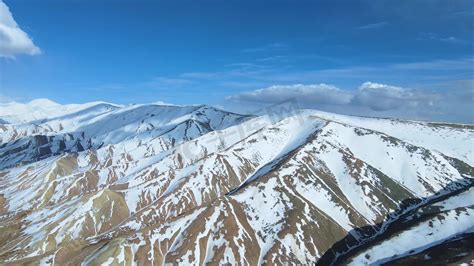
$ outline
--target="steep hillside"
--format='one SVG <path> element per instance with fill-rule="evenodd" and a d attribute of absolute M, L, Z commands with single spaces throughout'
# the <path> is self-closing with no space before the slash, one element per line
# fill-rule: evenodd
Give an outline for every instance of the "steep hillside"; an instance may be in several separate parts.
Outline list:
<path fill-rule="evenodd" d="M 0 263 L 9 264 L 40 263 L 62 265 L 66 263 L 185 264 L 226 263 L 247 265 L 296 263 L 306 264 L 407 262 L 419 260 L 441 245 L 462 246 L 471 239 L 474 227 L 472 193 L 474 170 L 474 126 L 344 116 L 309 110 L 299 110 L 275 117 L 271 114 L 258 117 L 234 114 L 206 106 L 168 106 L 149 104 L 122 107 L 96 102 L 73 112 L 50 115 L 23 123 L 0 124 Z M 448 260 L 454 262 L 472 260 L 472 248 L 453 248 Z"/>

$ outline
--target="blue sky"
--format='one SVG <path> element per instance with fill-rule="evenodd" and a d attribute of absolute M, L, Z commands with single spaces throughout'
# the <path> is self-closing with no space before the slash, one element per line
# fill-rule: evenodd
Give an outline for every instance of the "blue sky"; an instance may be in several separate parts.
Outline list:
<path fill-rule="evenodd" d="M 27 101 L 37 98 L 47 98 L 61 103 L 84 102 L 98 100 L 121 103 L 162 101 L 177 104 L 207 103 L 235 110 L 245 110 L 291 98 L 298 100 L 301 106 L 343 113 L 464 122 L 473 122 L 474 38 L 474 6 L 472 1 L 294 1 L 202 1 L 198 3 L 190 1 L 52 1 L 4 0 L 10 14 L 24 36 L 7 34 L 0 29 L 0 55 L 0 94 L 3 99 Z"/>

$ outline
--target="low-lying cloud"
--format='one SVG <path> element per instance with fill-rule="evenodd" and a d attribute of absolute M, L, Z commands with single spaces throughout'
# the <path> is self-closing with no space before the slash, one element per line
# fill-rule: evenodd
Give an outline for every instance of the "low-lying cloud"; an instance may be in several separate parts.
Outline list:
<path fill-rule="evenodd" d="M 435 100 L 440 97 L 433 93 L 414 90 L 400 87 L 377 83 L 365 82 L 355 90 L 344 90 L 332 85 L 324 84 L 313 84 L 305 85 L 301 84 L 291 85 L 276 85 L 265 88 L 239 94 L 228 97 L 229 100 L 269 103 L 274 103 L 283 101 L 289 99 L 297 99 L 299 102 L 328 105 L 354 105 L 367 107 L 375 111 L 383 111 L 409 107 L 415 108 L 423 104 L 432 105 Z"/>
<path fill-rule="evenodd" d="M 298 84 L 294 85 L 275 85 L 270 87 L 249 92 L 245 92 L 237 95 L 228 97 L 231 100 L 246 101 L 270 103 L 280 102 L 280 101 L 291 98 L 301 101 L 309 101 L 314 103 L 331 104 L 339 105 L 344 104 L 348 104 L 351 100 L 352 96 L 350 92 L 338 88 L 332 85 L 322 84 L 311 84 L 309 85 Z"/>
<path fill-rule="evenodd" d="M 32 40 L 18 25 L 14 19 L 8 7 L 4 2 L 0 0 L 0 57 L 13 57 L 18 54 L 26 54 L 33 55 L 40 54 L 41 50 L 34 44 Z"/>
<path fill-rule="evenodd" d="M 404 108 L 416 108 L 422 105 L 433 105 L 434 101 L 438 99 L 439 95 L 425 91 L 415 90 L 383 84 L 368 82 L 361 85 L 355 92 L 351 101 L 351 103 L 356 105 L 365 106 L 375 111 L 383 111 Z"/>
<path fill-rule="evenodd" d="M 283 102 L 290 99 L 296 100 L 302 108 L 313 108 L 327 111 L 357 115 L 366 115 L 428 120 L 437 120 L 472 123 L 474 119 L 473 107 L 468 103 L 473 97 L 473 81 L 469 80 L 459 85 L 451 84 L 449 89 L 435 90 L 415 89 L 370 82 L 365 82 L 357 88 L 349 90 L 339 88 L 333 85 L 317 84 L 276 85 L 227 97 L 227 100 L 243 104 L 248 103 L 259 103 L 263 104 Z"/>

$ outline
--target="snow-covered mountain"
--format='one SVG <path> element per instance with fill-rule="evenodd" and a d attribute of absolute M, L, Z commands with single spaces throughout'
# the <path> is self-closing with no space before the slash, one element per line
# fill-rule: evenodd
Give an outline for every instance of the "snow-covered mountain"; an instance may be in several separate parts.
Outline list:
<path fill-rule="evenodd" d="M 62 105 L 47 99 L 36 99 L 25 104 L 16 102 L 0 103 L 0 115 L 3 123 L 23 123 L 32 122 L 48 118 L 52 118 L 80 112 L 82 110 L 86 110 L 95 106 L 107 107 L 109 109 L 114 109 L 120 107 L 119 105 L 111 104 L 103 102 L 92 102 L 84 104 L 72 104 Z"/>
<path fill-rule="evenodd" d="M 365 264 L 426 262 L 471 262 L 474 258 L 472 245 L 474 222 L 473 182 L 474 172 L 474 126 L 345 116 L 310 110 L 294 110 L 290 112 L 257 116 L 235 114 L 207 106 L 178 106 L 151 104 L 122 106 L 100 102 L 77 105 L 61 105 L 42 100 L 23 104 L 0 105 L 0 170 L 0 264 L 123 264 L 154 265 L 167 263 L 178 264 L 239 264 L 246 265 L 269 264 Z M 443 254 L 436 250 L 449 250 Z"/>

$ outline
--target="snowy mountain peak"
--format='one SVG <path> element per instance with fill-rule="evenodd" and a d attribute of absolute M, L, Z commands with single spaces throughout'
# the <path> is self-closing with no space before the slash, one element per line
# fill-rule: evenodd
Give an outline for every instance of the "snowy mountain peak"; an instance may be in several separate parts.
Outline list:
<path fill-rule="evenodd" d="M 38 98 L 40 99 L 35 99 L 27 103 L 27 105 L 42 108 L 48 108 L 60 106 L 61 105 L 51 100 L 44 98 Z"/>
<path fill-rule="evenodd" d="M 59 104 L 48 99 L 36 99 L 27 103 L 9 102 L 11 103 L 0 104 L 0 120 L 12 124 L 29 123 L 38 120 L 49 119 L 79 112 L 88 109 L 95 107 L 102 106 L 102 107 L 107 106 L 110 108 L 118 108 L 122 106 L 104 102 L 92 102 L 81 104 L 64 104 L 66 105 Z"/>

